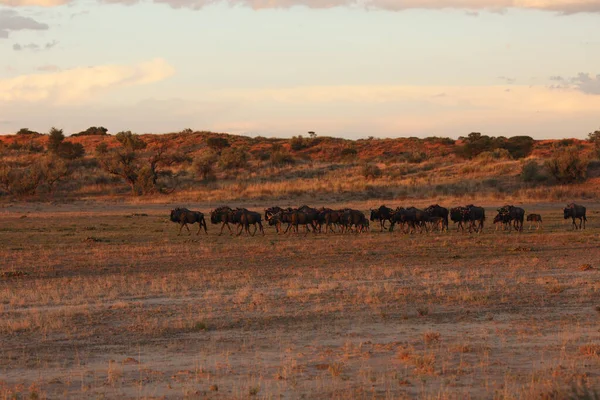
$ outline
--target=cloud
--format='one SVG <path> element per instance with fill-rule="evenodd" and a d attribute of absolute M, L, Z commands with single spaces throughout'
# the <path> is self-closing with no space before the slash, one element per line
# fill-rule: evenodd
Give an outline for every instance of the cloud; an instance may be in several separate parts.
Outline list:
<path fill-rule="evenodd" d="M 59 104 L 74 103 L 90 99 L 94 95 L 113 89 L 131 86 L 148 84 L 160 81 L 174 74 L 174 69 L 164 59 L 156 59 L 151 61 L 130 66 L 122 65 L 108 65 L 71 69 L 50 73 L 25 75 L 0 81 L 0 102 L 17 102 L 21 101 L 32 102 L 46 101 Z"/>
<path fill-rule="evenodd" d="M 58 41 L 54 40 L 54 41 L 46 43 L 45 45 L 40 45 L 33 43 L 22 45 L 18 43 L 13 44 L 13 50 L 17 51 L 26 50 L 36 51 L 45 50 L 49 50 L 58 44 Z"/>
<path fill-rule="evenodd" d="M 0 38 L 8 38 L 11 31 L 30 30 L 46 30 L 50 27 L 47 24 L 41 23 L 31 18 L 18 15 L 18 13 L 13 10 L 0 10 Z"/>
<path fill-rule="evenodd" d="M 575 77 L 566 78 L 559 76 L 551 76 L 549 79 L 558 83 L 550 86 L 550 89 L 569 90 L 576 90 L 585 93 L 585 94 L 600 95 L 600 74 L 596 75 L 595 77 L 588 73 L 580 73 Z"/>
<path fill-rule="evenodd" d="M 551 11 L 566 14 L 582 13 L 586 12 L 595 13 L 600 12 L 600 2 L 596 0 L 97 0 L 103 3 L 112 3 L 131 4 L 149 1 L 166 4 L 174 8 L 183 8 L 200 9 L 210 5 L 223 3 L 233 6 L 240 6 L 249 7 L 256 10 L 265 9 L 290 8 L 296 6 L 303 6 L 318 9 L 332 8 L 341 6 L 379 10 L 400 11 L 410 9 L 457 9 L 469 11 L 469 15 L 476 15 L 477 11 L 485 10 L 497 12 L 503 12 L 507 9 L 512 8 Z M 48 7 L 61 5 L 74 2 L 74 0 L 0 0 L 0 5 L 13 6 L 33 6 Z"/>

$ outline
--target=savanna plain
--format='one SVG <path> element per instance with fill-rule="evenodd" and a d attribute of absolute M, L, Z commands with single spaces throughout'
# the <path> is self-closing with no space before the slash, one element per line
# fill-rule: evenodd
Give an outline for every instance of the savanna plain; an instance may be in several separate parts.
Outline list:
<path fill-rule="evenodd" d="M 381 232 L 375 223 L 369 233 L 277 235 L 273 227 L 266 227 L 266 236 L 218 236 L 219 226 L 209 224 L 209 234 L 177 234 L 178 226 L 168 220 L 173 204 L 81 203 L 9 203 L 0 212 L 0 398 L 7 398 L 307 398 L 451 398 L 527 399 L 594 398 L 600 389 L 600 203 L 588 202 L 588 229 L 572 232 L 570 221 L 563 221 L 562 203 L 519 204 L 529 212 L 543 215 L 544 230 L 528 230 L 527 222 L 523 233 L 495 231 L 491 225 L 496 204 L 485 204 L 489 216 L 484 234 L 459 233 L 452 225 L 449 233 L 412 234 Z M 326 204 L 368 210 L 375 203 Z M 272 204 L 257 202 L 243 205 L 258 211 Z M 195 203 L 188 206 L 209 213 L 210 204 Z"/>

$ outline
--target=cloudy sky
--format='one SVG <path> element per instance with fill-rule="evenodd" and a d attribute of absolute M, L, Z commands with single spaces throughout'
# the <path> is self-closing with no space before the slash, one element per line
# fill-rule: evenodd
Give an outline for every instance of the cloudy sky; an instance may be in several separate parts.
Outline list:
<path fill-rule="evenodd" d="M 24 127 L 45 132 L 54 125 L 70 133 L 101 124 L 112 132 L 130 130 L 141 133 L 173 132 L 187 128 L 253 135 L 285 137 L 316 130 L 317 134 L 355 138 L 371 136 L 459 136 L 474 131 L 507 136 L 526 134 L 539 138 L 582 137 L 600 127 L 600 0 L 0 0 L 0 133 L 10 133 Z"/>

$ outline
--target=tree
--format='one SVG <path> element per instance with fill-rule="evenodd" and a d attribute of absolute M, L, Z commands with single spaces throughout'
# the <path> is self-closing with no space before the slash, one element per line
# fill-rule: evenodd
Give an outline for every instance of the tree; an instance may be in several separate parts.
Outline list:
<path fill-rule="evenodd" d="M 600 158 L 600 130 L 597 130 L 593 132 L 588 134 L 588 141 L 594 144 L 597 159 L 598 158 Z"/>
<path fill-rule="evenodd" d="M 123 179 L 129 186 L 133 195 L 147 194 L 158 191 L 164 191 L 165 187 L 159 184 L 159 178 L 172 175 L 165 168 L 175 163 L 187 160 L 186 156 L 170 150 L 168 141 L 162 140 L 148 148 L 145 142 L 136 134 L 127 131 L 118 133 L 116 137 L 122 146 L 111 150 L 104 142 L 96 146 L 96 156 L 101 167 L 107 172 Z"/>
<path fill-rule="evenodd" d="M 83 157 L 85 150 L 83 146 L 79 143 L 64 142 L 65 138 L 62 129 L 58 129 L 53 126 L 49 132 L 48 151 L 53 154 L 62 158 L 71 160 Z"/>
<path fill-rule="evenodd" d="M 21 128 L 15 133 L 18 135 L 30 135 L 41 136 L 41 134 L 39 132 L 33 131 L 27 128 Z"/>
<path fill-rule="evenodd" d="M 586 178 L 589 160 L 581 156 L 579 150 L 576 146 L 569 146 L 567 147 L 559 147 L 555 149 L 550 160 L 546 161 L 545 165 L 549 173 L 560 183 L 572 183 L 585 180 Z"/>
<path fill-rule="evenodd" d="M 313 131 L 309 131 L 308 134 L 311 139 L 315 139 L 317 136 L 315 132 Z"/>
<path fill-rule="evenodd" d="M 140 136 L 129 131 L 124 131 L 117 133 L 115 137 L 124 148 L 130 151 L 134 151 L 139 150 L 146 148 L 146 143 L 142 140 Z"/>
<path fill-rule="evenodd" d="M 60 145 L 62 144 L 65 138 L 64 134 L 62 129 L 58 129 L 54 127 L 52 127 L 49 132 L 48 149 L 51 152 L 57 154 L 59 150 Z"/>

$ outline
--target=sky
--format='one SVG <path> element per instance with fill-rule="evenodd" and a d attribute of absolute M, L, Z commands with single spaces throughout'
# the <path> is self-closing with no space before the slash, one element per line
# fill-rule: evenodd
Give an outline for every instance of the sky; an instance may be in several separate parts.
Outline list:
<path fill-rule="evenodd" d="M 600 128 L 600 0 L 0 0 L 0 133 L 13 133 L 22 127 L 46 133 L 53 125 L 70 134 L 94 126 L 105 126 L 110 132 L 167 133 L 189 128 L 255 136 L 284 137 L 315 131 L 318 135 L 352 138 L 426 136 L 459 137 L 474 131 L 497 136 L 529 135 L 536 138 L 586 137 L 588 133 Z"/>

